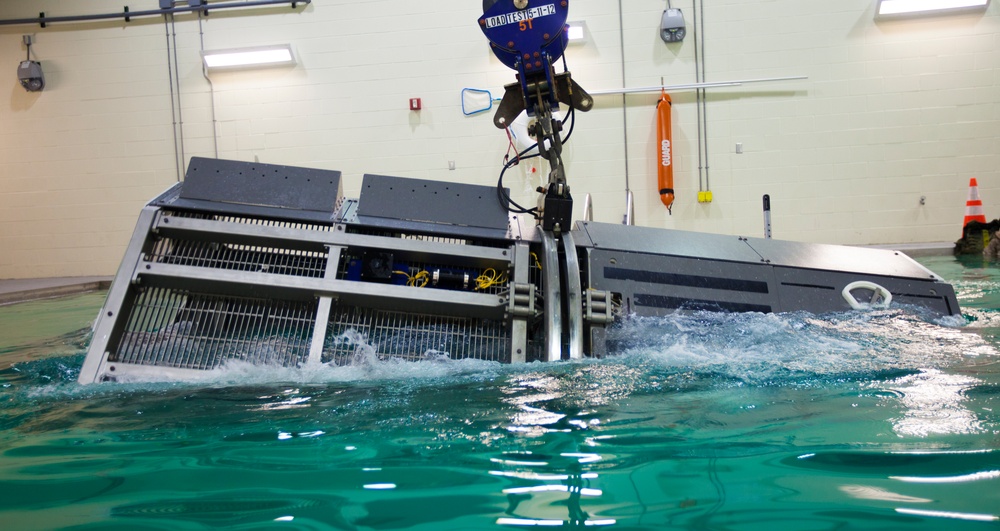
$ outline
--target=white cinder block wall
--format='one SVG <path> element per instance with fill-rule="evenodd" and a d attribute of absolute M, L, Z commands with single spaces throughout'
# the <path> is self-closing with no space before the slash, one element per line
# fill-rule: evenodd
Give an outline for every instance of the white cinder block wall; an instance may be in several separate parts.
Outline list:
<path fill-rule="evenodd" d="M 364 172 L 493 185 L 508 141 L 486 115 L 462 116 L 459 97 L 462 87 L 486 88 L 498 95 L 515 74 L 493 58 L 476 22 L 482 7 L 478 0 L 444 0 L 431 4 L 409 0 L 315 1 L 307 6 L 212 12 L 206 19 L 179 14 L 171 26 L 158 18 L 48 25 L 0 25 L 0 91 L 7 94 L 0 106 L 0 278 L 113 274 L 143 204 L 178 180 L 177 159 L 204 156 L 342 170 L 348 197 L 357 195 Z M 670 216 L 658 201 L 656 177 L 655 95 L 600 96 L 593 112 L 581 114 L 565 155 L 580 218 L 584 192 L 593 193 L 597 221 L 620 222 L 624 213 L 626 182 L 635 194 L 638 225 L 756 236 L 762 234 L 761 195 L 771 194 L 775 237 L 804 241 L 857 244 L 951 241 L 959 236 L 969 177 L 978 177 L 988 218 L 1000 216 L 995 206 L 1000 194 L 1000 8 L 994 3 L 985 14 L 875 23 L 875 0 L 704 0 L 705 66 L 708 82 L 806 75 L 807 80 L 708 90 L 708 178 L 714 202 L 700 205 L 695 93 L 673 92 L 677 200 Z M 695 81 L 693 18 L 696 0 L 674 0 L 688 18 L 689 36 L 682 44 L 664 45 L 656 33 L 665 0 L 572 0 L 569 20 L 586 20 L 591 41 L 566 52 L 573 77 L 589 91 Z M 202 76 L 199 49 L 291 43 L 298 57 L 296 67 Z M 122 11 L 122 1 L 3 0 L 0 19 Z M 42 93 L 27 93 L 16 83 L 16 64 L 26 56 L 21 37 L 33 35 L 32 59 L 41 60 L 48 84 Z M 509 173 L 505 181 L 521 204 L 532 204 L 541 174 L 525 164 Z M 172 109 L 168 43 L 176 41 L 180 105 Z M 155 0 L 130 3 L 131 11 L 158 8 Z M 422 97 L 423 111 L 408 111 L 408 98 Z"/>

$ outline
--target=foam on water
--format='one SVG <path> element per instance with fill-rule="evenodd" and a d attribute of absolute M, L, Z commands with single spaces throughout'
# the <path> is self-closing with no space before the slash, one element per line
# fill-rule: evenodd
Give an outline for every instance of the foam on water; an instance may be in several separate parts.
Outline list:
<path fill-rule="evenodd" d="M 706 312 L 678 313 L 662 318 L 633 318 L 611 334 L 623 353 L 642 356 L 664 366 L 690 369 L 700 373 L 711 372 L 749 383 L 790 383 L 805 377 L 819 376 L 829 378 L 871 375 L 882 371 L 942 368 L 968 356 L 995 356 L 998 352 L 979 335 L 966 333 L 958 328 L 927 322 L 912 314 L 899 310 L 847 312 L 820 316 L 804 313 L 776 314 L 725 314 Z"/>
<path fill-rule="evenodd" d="M 378 347 L 350 330 L 337 340 L 355 347 L 350 364 L 306 364 L 294 368 L 234 361 L 186 382 L 173 382 L 157 377 L 128 377 L 114 386 L 88 386 L 92 391 L 78 389 L 75 383 L 80 356 L 56 357 L 20 363 L 0 375 L 7 385 L 16 380 L 30 394 L 98 392 L 99 388 L 131 389 L 156 388 L 163 385 L 236 386 L 293 383 L 297 384 L 403 382 L 407 385 L 436 385 L 516 376 L 521 373 L 569 374 L 580 367 L 616 367 L 603 376 L 638 391 L 648 388 L 650 378 L 684 374 L 700 385 L 799 385 L 817 381 L 881 379 L 946 368 L 958 362 L 980 357 L 993 359 L 998 351 L 981 336 L 959 327 L 929 322 L 912 313 L 899 310 L 847 312 L 820 316 L 804 313 L 780 314 L 681 312 L 658 318 L 632 317 L 609 333 L 615 354 L 601 360 L 509 365 L 470 359 L 452 360 L 443 352 L 429 351 L 422 362 L 378 358 Z M 79 345 L 79 337 L 69 342 Z"/>

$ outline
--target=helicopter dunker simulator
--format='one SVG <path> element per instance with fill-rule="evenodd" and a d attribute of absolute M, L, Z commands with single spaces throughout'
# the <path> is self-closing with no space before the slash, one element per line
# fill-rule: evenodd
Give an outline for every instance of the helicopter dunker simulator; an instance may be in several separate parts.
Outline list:
<path fill-rule="evenodd" d="M 471 358 L 511 363 L 611 356 L 621 340 L 617 325 L 635 316 L 662 316 L 679 311 L 754 312 L 836 312 L 903 304 L 935 317 L 961 314 L 952 286 L 901 252 L 572 220 L 573 200 L 562 157 L 563 143 L 571 134 L 576 111 L 590 111 L 594 99 L 574 81 L 565 66 L 567 1 L 486 0 L 479 24 L 500 62 L 517 72 L 497 108 L 493 124 L 504 129 L 523 111 L 532 117 L 538 155 L 548 163 L 548 178 L 535 207 L 516 205 L 500 181 L 496 187 L 365 173 L 358 198 L 345 198 L 339 171 L 193 157 L 183 180 L 144 206 L 97 322 L 79 378 L 81 383 L 143 379 L 196 379 L 231 362 L 287 366 L 356 363 L 361 345 L 373 347 L 378 357 L 410 360 Z M 568 127 L 553 114 L 565 105 Z"/>

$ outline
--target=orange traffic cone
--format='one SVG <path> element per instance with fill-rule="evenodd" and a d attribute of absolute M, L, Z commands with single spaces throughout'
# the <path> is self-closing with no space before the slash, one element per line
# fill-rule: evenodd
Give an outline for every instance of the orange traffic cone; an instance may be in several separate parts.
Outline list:
<path fill-rule="evenodd" d="M 968 197 L 965 216 L 963 224 L 963 233 L 965 227 L 971 221 L 977 221 L 984 224 L 987 223 L 984 213 L 978 190 L 977 178 L 971 178 L 970 180 Z"/>

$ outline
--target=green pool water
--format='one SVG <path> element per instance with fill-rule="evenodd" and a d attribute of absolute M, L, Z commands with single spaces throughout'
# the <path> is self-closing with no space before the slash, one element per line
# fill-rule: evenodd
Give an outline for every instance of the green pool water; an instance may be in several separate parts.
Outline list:
<path fill-rule="evenodd" d="M 907 309 L 825 315 L 691 314 L 631 321 L 620 333 L 625 350 L 615 358 L 568 363 L 509 366 L 479 362 L 376 363 L 359 367 L 286 369 L 234 366 L 199 384 L 132 383 L 80 386 L 75 382 L 92 321 L 104 300 L 101 293 L 0 307 L 0 529 L 341 529 L 364 530 L 515 529 L 525 527 L 746 530 L 923 529 L 998 529 L 1000 512 L 1000 265 L 931 256 L 920 261 L 953 283 L 963 306 L 963 317 L 935 321 Z"/>

